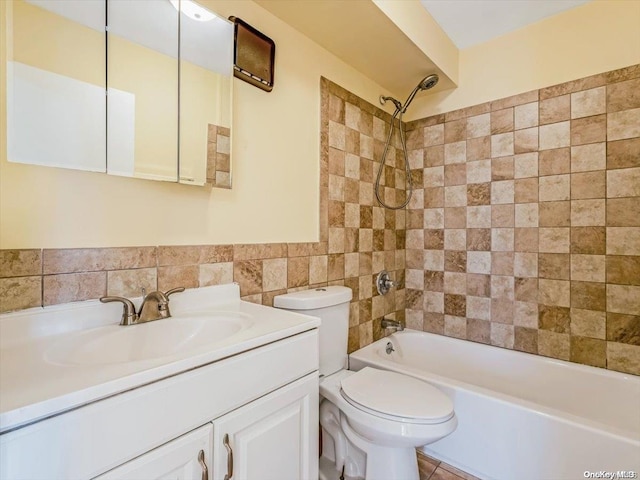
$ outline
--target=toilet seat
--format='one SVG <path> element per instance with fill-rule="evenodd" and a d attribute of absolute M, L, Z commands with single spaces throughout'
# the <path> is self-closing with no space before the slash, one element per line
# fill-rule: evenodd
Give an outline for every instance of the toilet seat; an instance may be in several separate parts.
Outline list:
<path fill-rule="evenodd" d="M 341 387 L 340 394 L 348 403 L 360 410 L 381 418 L 397 422 L 429 425 L 443 423 L 455 416 L 452 402 L 446 395 L 434 387 L 425 382 L 409 376 L 394 372 L 366 367 L 341 380 Z"/>

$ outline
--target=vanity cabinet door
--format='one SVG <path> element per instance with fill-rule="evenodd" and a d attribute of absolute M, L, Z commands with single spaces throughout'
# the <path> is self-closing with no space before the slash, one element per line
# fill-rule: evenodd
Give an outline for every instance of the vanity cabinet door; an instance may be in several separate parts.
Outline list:
<path fill-rule="evenodd" d="M 214 452 L 213 475 L 215 479 L 248 480 L 301 480 L 318 478 L 318 376 L 315 372 L 268 395 L 246 405 L 214 421 Z"/>
<path fill-rule="evenodd" d="M 211 463 L 212 425 L 208 424 L 189 433 L 175 439 L 95 478 L 94 480 L 207 480 L 213 480 L 210 471 Z"/>

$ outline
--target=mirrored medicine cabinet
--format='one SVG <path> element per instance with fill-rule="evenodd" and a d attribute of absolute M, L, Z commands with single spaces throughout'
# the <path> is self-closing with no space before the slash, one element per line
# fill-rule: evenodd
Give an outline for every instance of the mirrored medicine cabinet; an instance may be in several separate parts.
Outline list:
<path fill-rule="evenodd" d="M 12 0 L 7 10 L 7 157 L 12 162 L 77 169 L 130 177 L 231 188 L 231 159 L 230 144 L 233 66 L 233 24 L 191 0 Z"/>

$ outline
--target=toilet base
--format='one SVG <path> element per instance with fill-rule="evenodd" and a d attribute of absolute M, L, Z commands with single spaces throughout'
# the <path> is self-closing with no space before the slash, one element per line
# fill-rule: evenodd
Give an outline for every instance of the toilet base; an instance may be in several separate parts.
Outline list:
<path fill-rule="evenodd" d="M 414 449 L 400 449 L 404 452 L 393 452 L 393 455 L 377 455 L 378 452 L 373 452 L 367 456 L 366 467 L 366 476 L 350 476 L 345 473 L 344 480 L 419 480 L 419 476 L 417 460 L 417 455 Z M 340 477 L 340 472 L 336 468 L 335 462 L 324 456 L 319 459 L 319 480 L 338 480 Z"/>
<path fill-rule="evenodd" d="M 338 480 L 340 477 L 340 472 L 336 470 L 335 463 L 331 460 L 323 456 L 319 460 L 319 480 Z M 364 480 L 364 478 L 360 476 L 350 476 L 346 474 L 344 476 L 344 480 Z"/>

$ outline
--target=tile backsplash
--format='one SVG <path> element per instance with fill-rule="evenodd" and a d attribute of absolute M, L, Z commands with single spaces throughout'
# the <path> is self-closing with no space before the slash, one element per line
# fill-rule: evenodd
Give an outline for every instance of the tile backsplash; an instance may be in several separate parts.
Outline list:
<path fill-rule="evenodd" d="M 323 78 L 321 82 L 322 114 L 320 187 L 320 241 L 316 243 L 292 243 L 68 249 L 20 250 L 0 250 L 0 312 L 98 298 L 104 295 L 139 296 L 143 287 L 148 291 L 183 286 L 189 288 L 234 282 L 240 283 L 242 298 L 253 302 L 272 305 L 273 296 L 298 289 L 335 284 L 349 286 L 353 291 L 349 335 L 349 351 L 355 350 L 382 336 L 380 321 L 384 315 L 404 320 L 404 291 L 402 287 L 382 297 L 375 290 L 375 278 L 382 269 L 388 270 L 393 279 L 404 281 L 404 251 L 405 211 L 387 211 L 374 205 L 373 181 L 379 163 L 372 159 L 380 157 L 389 127 L 390 115 Z M 383 183 L 385 198 L 404 198 L 404 168 L 398 156 L 395 165 L 385 167 Z M 220 143 L 221 128 L 210 128 L 210 152 Z"/>
<path fill-rule="evenodd" d="M 415 193 L 407 209 L 394 211 L 377 207 L 373 187 L 391 116 L 326 79 L 321 80 L 320 242 L 294 243 L 0 251 L 0 312 L 95 298 L 105 295 L 138 296 L 142 287 L 148 290 L 239 282 L 245 300 L 271 305 L 275 294 L 334 283 L 353 288 L 349 335 L 349 352 L 383 336 L 379 321 L 385 315 L 402 320 L 411 328 L 640 375 L 640 65 L 626 68 L 411 122 L 405 125 Z M 382 174 L 382 195 L 387 202 L 402 203 L 405 197 L 403 158 L 396 137 Z M 377 273 L 385 268 L 402 286 L 385 296 L 378 295 L 374 284 Z"/>

